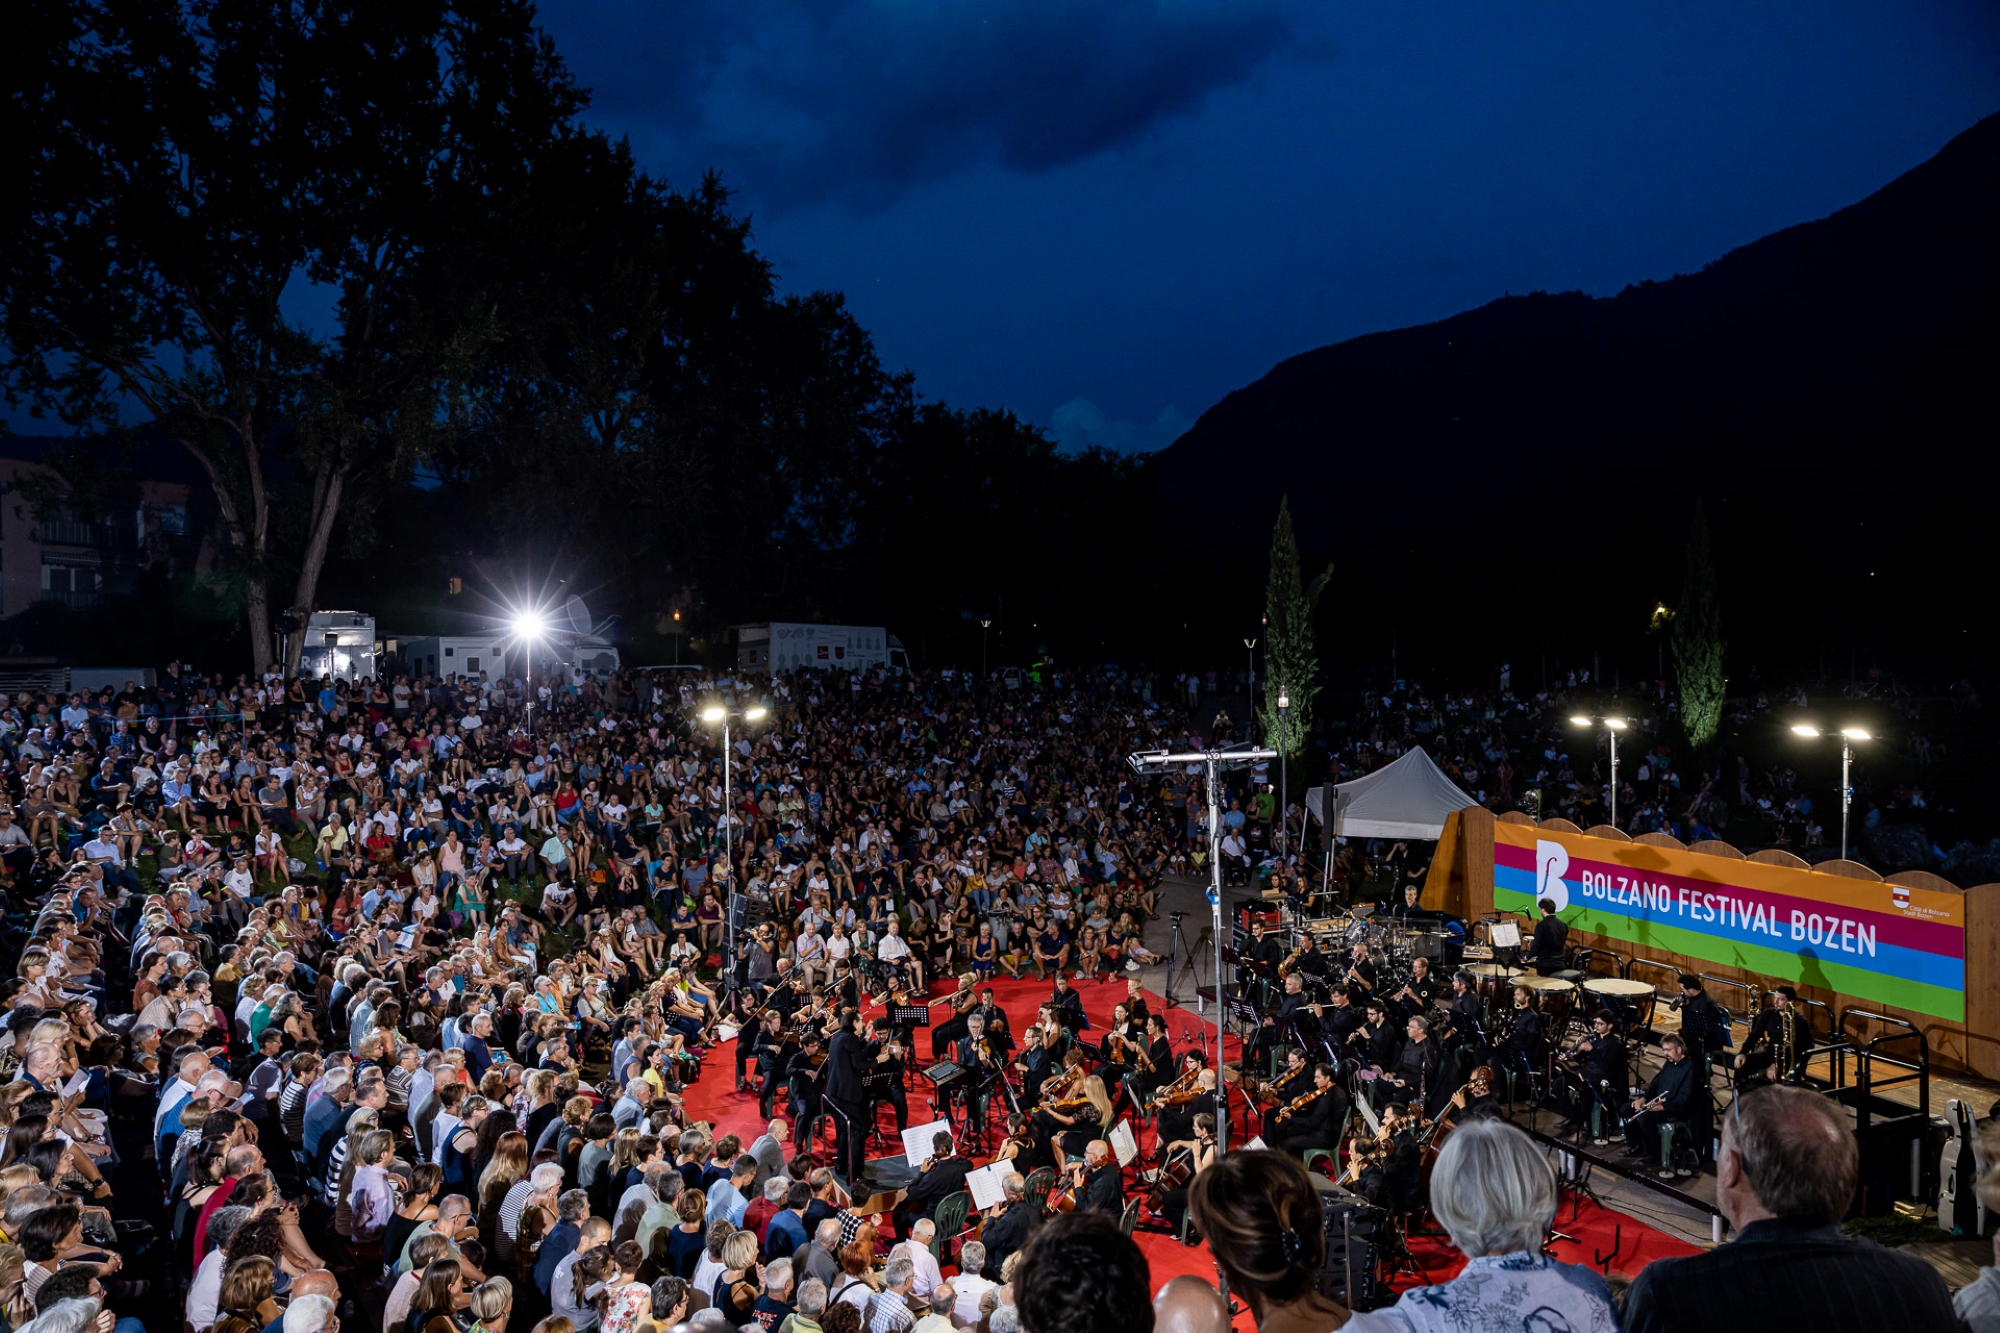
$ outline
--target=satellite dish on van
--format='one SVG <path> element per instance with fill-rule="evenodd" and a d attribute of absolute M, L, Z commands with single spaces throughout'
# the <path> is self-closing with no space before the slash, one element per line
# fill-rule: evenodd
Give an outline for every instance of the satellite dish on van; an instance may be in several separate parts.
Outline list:
<path fill-rule="evenodd" d="M 572 632 L 580 636 L 590 634 L 592 627 L 592 620 L 586 604 L 581 597 L 572 595 L 565 602 L 561 613 L 564 620 Z"/>

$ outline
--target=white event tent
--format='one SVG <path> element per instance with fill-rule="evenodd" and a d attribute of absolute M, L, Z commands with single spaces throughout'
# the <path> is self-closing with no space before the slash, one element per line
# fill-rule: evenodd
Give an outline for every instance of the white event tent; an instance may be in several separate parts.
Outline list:
<path fill-rule="evenodd" d="M 1331 833 L 1335 837 L 1435 840 L 1441 838 L 1448 815 L 1477 803 L 1461 791 L 1420 748 L 1413 748 L 1381 769 L 1332 788 Z M 1308 812 L 1325 826 L 1329 818 L 1326 786 L 1309 788 L 1306 800 Z"/>

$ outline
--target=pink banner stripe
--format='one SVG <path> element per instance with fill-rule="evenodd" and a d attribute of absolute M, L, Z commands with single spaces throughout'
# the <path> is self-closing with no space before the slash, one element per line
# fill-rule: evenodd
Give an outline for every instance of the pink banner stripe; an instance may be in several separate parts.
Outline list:
<path fill-rule="evenodd" d="M 1572 856 L 1566 880 L 1576 882 L 1585 871 L 1609 879 L 1615 893 L 1622 875 L 1628 892 L 1636 882 L 1734 898 L 1748 907 L 1761 903 L 1768 914 L 1789 924 L 1791 911 L 1835 915 L 1874 926 L 1881 942 L 1942 957 L 1963 959 L 1964 930 L 1948 923 L 1909 918 L 1894 912 L 1826 903 L 1810 898 L 1656 871 L 1639 872 L 1613 863 L 1585 860 Z M 1534 871 L 1533 849 L 1495 844 L 1496 863 L 1517 870 Z M 1625 905 L 1594 898 L 1581 900 L 1597 910 L 1643 912 L 1647 909 L 1636 903 Z"/>

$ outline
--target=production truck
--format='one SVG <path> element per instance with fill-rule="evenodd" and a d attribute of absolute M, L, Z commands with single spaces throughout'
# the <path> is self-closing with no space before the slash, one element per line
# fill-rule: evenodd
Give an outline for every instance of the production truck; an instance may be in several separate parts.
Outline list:
<path fill-rule="evenodd" d="M 804 667 L 826 670 L 865 670 L 880 667 L 900 672 L 909 670 L 908 656 L 901 641 L 881 627 L 833 625 L 796 622 L 765 622 L 737 626 L 738 669 L 748 671 L 775 672 Z"/>

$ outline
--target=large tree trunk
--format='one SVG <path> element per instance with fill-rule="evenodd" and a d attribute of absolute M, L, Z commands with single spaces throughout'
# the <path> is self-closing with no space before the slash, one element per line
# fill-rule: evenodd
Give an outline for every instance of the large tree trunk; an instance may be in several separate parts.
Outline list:
<path fill-rule="evenodd" d="M 312 508 L 309 518 L 308 539 L 302 558 L 291 608 L 302 630 L 293 636 L 288 650 L 285 671 L 289 677 L 299 673 L 304 643 L 303 627 L 310 616 L 316 599 L 317 582 L 324 565 L 343 493 L 346 469 L 344 465 L 337 466 L 329 459 L 323 460 L 316 476 Z"/>

